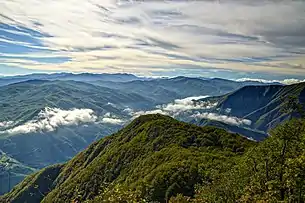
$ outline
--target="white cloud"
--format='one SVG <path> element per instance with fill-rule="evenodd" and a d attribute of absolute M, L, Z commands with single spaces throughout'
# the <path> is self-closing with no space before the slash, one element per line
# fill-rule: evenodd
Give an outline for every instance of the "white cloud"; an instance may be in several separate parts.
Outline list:
<path fill-rule="evenodd" d="M 305 82 L 305 78 L 304 80 L 294 79 L 287 79 L 280 81 L 280 83 L 288 85 L 293 84 L 304 82 Z"/>
<path fill-rule="evenodd" d="M 116 105 L 110 102 L 108 102 L 107 105 L 114 107 L 116 107 Z"/>
<path fill-rule="evenodd" d="M 1 132 L 1 133 L 18 134 L 24 133 L 24 134 L 28 133 L 39 132 L 49 132 L 54 131 L 61 126 L 67 126 L 76 125 L 95 122 L 97 120 L 97 116 L 95 115 L 93 110 L 89 109 L 75 109 L 65 110 L 57 108 L 51 108 L 47 107 L 41 111 L 38 115 L 37 119 L 29 121 L 25 123 Z"/>
<path fill-rule="evenodd" d="M 279 83 L 283 84 L 288 85 L 304 82 L 305 82 L 305 79 L 303 80 L 291 78 L 290 79 L 278 80 L 267 80 L 263 79 L 247 78 L 242 78 L 235 80 L 241 82 L 250 81 L 254 81 L 264 83 Z"/>
<path fill-rule="evenodd" d="M 129 108 L 127 108 L 122 111 L 130 115 L 133 113 L 133 109 L 132 109 L 128 107 Z"/>
<path fill-rule="evenodd" d="M 304 1 L 260 1 L 256 2 L 248 1 L 128 1 L 104 0 L 84 0 L 76 2 L 72 0 L 63 0 L 59 1 L 49 0 L 10 0 L 0 2 L 0 22 L 16 29 L 5 29 L 23 37 L 11 39 L 1 39 L 7 43 L 37 49 L 44 51 L 46 58 L 56 54 L 70 59 L 59 63 L 36 63 L 28 58 L 26 62 L 14 57 L 1 61 L 1 64 L 42 70 L 54 70 L 120 72 L 150 73 L 154 71 L 169 71 L 173 65 L 195 65 L 203 69 L 207 67 L 222 68 L 246 71 L 262 71 L 294 74 L 298 73 L 305 74 L 305 71 L 301 68 L 290 69 L 264 65 L 265 60 L 281 63 L 289 59 L 302 59 L 298 64 L 304 65 L 304 39 L 303 35 L 305 26 Z M 262 64 L 253 65 L 248 59 L 260 57 Z M 229 59 L 241 58 L 241 62 L 233 62 Z M 281 19 L 277 16 L 286 16 Z M 31 30 L 26 32 L 24 28 Z M 274 55 L 279 57 L 273 59 Z M 31 38 L 27 42 L 26 38 Z"/>
<path fill-rule="evenodd" d="M 208 97 L 209 96 L 201 96 L 197 97 L 190 97 L 182 99 L 176 99 L 171 103 L 157 106 L 157 109 L 146 111 L 136 111 L 136 112 L 129 108 L 125 109 L 124 112 L 126 112 L 134 119 L 142 115 L 153 114 L 160 114 L 175 117 L 182 115 L 185 117 L 192 117 L 197 119 L 201 119 L 203 118 L 223 122 L 228 124 L 237 126 L 242 125 L 251 125 L 251 120 L 234 117 L 232 116 L 216 114 L 217 113 L 205 112 L 201 113 L 197 111 L 207 111 L 212 109 L 216 107 L 218 103 L 214 103 L 207 101 L 197 101 L 200 99 Z M 232 109 L 225 109 L 226 113 L 230 113 Z"/>
<path fill-rule="evenodd" d="M 174 102 L 164 105 L 159 106 L 160 109 L 170 114 L 177 115 L 183 112 L 199 109 L 209 109 L 214 107 L 218 104 L 216 103 L 212 103 L 208 101 L 203 101 L 201 102 L 197 101 L 197 100 L 209 97 L 207 96 L 199 96 L 197 97 L 190 97 L 182 99 L 178 99 L 174 100 Z"/>
<path fill-rule="evenodd" d="M 99 123 L 109 124 L 120 125 L 125 123 L 126 122 L 122 119 L 121 119 L 114 115 L 109 112 L 107 112 L 101 119 Z"/>
<path fill-rule="evenodd" d="M 104 117 L 106 118 L 102 118 L 101 123 L 114 124 L 119 125 L 124 123 L 125 121 L 121 119 L 117 118 L 116 118 Z"/>
<path fill-rule="evenodd" d="M 2 121 L 4 122 L 0 122 L 0 128 L 7 128 L 12 126 L 13 124 L 14 126 L 14 122 L 12 121 Z"/>
<path fill-rule="evenodd" d="M 192 115 L 192 117 L 202 119 L 204 118 L 205 119 L 215 120 L 218 121 L 232 125 L 240 126 L 241 125 L 251 125 L 252 121 L 251 120 L 234 117 L 225 115 L 222 115 L 214 113 L 210 113 L 206 112 L 207 113 L 201 113 L 197 112 L 196 114 Z"/>

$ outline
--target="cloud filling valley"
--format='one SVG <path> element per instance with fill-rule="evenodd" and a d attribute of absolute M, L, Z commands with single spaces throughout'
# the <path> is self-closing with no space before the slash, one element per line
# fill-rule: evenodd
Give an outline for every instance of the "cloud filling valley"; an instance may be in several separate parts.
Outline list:
<path fill-rule="evenodd" d="M 54 131 L 60 127 L 65 126 L 69 126 L 95 122 L 97 120 L 97 116 L 95 115 L 93 110 L 89 109 L 75 109 L 65 110 L 58 108 L 54 108 L 46 107 L 38 113 L 37 118 L 26 122 L 22 124 L 9 128 L 4 131 L 0 131 L 1 133 L 16 134 L 22 134 L 40 132 L 49 132 Z M 8 123 L 13 124 L 12 120 L 7 122 L 1 122 L 6 124 Z"/>

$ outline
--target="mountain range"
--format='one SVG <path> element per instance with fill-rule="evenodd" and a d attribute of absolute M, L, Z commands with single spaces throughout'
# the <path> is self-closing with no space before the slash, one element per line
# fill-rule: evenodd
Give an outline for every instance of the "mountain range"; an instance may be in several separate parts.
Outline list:
<path fill-rule="evenodd" d="M 88 82 L 97 80 L 116 81 L 125 82 L 139 79 L 143 79 L 144 80 L 146 78 L 141 78 L 134 76 L 136 75 L 128 74 L 109 74 L 105 73 L 101 74 L 81 73 L 80 74 L 66 73 L 54 73 L 52 74 L 33 74 L 27 75 L 13 76 L 1 77 L 0 80 L 0 86 L 26 81 L 31 80 L 65 80 L 84 81 Z"/>
<path fill-rule="evenodd" d="M 182 77 L 168 78 L 141 78 L 127 74 L 77 74 L 61 73 L 59 74 L 35 74 L 31 75 L 0 78 L 0 107 L 1 111 L 0 118 L 0 164 L 2 185 L 0 193 L 5 193 L 24 178 L 28 174 L 36 170 L 53 164 L 66 162 L 89 145 L 105 136 L 116 132 L 135 118 L 143 114 L 158 113 L 169 115 L 181 120 L 198 125 L 219 127 L 255 140 L 261 140 L 267 137 L 268 130 L 287 118 L 289 115 L 282 114 L 279 110 L 282 102 L 281 98 L 291 94 L 297 95 L 303 103 L 303 94 L 304 84 L 285 86 L 280 84 L 274 85 L 255 82 L 237 82 L 218 78 L 206 79 Z M 192 116 L 204 113 L 211 113 L 221 116 L 226 115 L 225 119 L 250 120 L 252 125 L 227 122 L 223 119 L 219 120 L 209 117 L 204 118 Z M 201 104 L 207 102 L 216 105 L 208 109 Z M 8 179 L 11 187 L 7 187 Z M 253 104 L 250 109 L 245 103 L 249 105 Z M 258 102 L 259 98 L 263 99 Z"/>

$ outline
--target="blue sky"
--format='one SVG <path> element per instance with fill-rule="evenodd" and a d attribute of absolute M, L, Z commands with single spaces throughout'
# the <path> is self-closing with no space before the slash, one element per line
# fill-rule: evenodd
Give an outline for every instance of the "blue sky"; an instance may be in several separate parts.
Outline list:
<path fill-rule="evenodd" d="M 166 1 L 70 0 L 5 0 L 0 2 L 0 75 L 10 75 L 43 72 L 93 72 L 97 73 L 106 72 L 110 73 L 123 72 L 149 76 L 170 76 L 181 75 L 211 77 L 221 77 L 234 79 L 243 78 L 258 78 L 280 80 L 289 78 L 304 79 L 305 75 L 305 1 L 268 1 L 264 0 L 254 1 Z"/>

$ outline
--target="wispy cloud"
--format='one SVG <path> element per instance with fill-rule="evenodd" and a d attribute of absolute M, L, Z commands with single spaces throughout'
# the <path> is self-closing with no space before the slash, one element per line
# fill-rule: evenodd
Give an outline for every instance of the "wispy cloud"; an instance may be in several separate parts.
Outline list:
<path fill-rule="evenodd" d="M 85 0 L 76 2 L 72 0 L 55 1 L 51 0 L 42 1 L 38 0 L 12 0 L 0 2 L 0 46 L 0 53 L 18 55 L 8 58 L 0 57 L 0 64 L 12 67 L 21 67 L 30 69 L 59 71 L 66 70 L 73 71 L 112 72 L 129 72 L 147 74 L 157 71 L 161 72 L 172 71 L 172 67 L 178 65 L 182 67 L 195 66 L 199 69 L 213 68 L 243 71 L 268 72 L 293 75 L 298 74 L 305 75 L 305 41 L 304 37 L 305 23 L 304 2 L 300 1 L 253 1 L 172 1 L 168 2 L 158 1 L 147 1 Z M 66 58 L 58 63 L 50 61 L 52 56 Z M 30 57 L 42 53 L 39 59 Z M 29 55 L 21 60 L 19 56 Z"/>
<path fill-rule="evenodd" d="M 119 125 L 124 123 L 125 121 L 121 119 L 117 118 L 109 118 L 105 117 L 107 118 L 103 118 L 101 122 L 102 123 L 114 124 Z"/>
<path fill-rule="evenodd" d="M 105 114 L 101 119 L 99 123 L 106 124 L 121 125 L 125 123 L 127 121 L 125 120 L 124 120 L 108 112 L 108 113 Z M 112 105 L 114 104 L 111 103 L 107 103 Z"/>
<path fill-rule="evenodd" d="M 199 113 L 199 112 L 191 116 L 197 119 L 206 119 L 218 121 L 232 125 L 240 126 L 241 125 L 251 125 L 252 121 L 251 120 L 234 117 L 233 116 L 223 115 L 215 113 L 209 113 L 207 112 L 203 113 Z"/>

